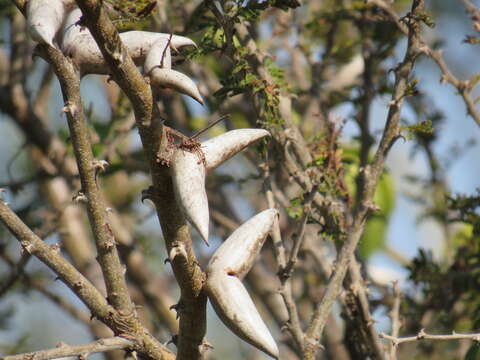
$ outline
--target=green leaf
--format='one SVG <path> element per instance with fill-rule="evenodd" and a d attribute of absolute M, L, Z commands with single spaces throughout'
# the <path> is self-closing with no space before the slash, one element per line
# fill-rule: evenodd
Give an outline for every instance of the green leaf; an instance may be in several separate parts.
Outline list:
<path fill-rule="evenodd" d="M 369 257 L 374 253 L 384 247 L 386 238 L 387 228 L 387 221 L 385 217 L 379 216 L 374 216 L 368 220 L 359 246 L 360 255 L 363 259 L 367 259 Z"/>

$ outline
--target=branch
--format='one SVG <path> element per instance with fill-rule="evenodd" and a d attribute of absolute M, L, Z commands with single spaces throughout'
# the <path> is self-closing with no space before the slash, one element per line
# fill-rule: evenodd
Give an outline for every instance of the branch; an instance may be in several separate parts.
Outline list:
<path fill-rule="evenodd" d="M 126 319 L 124 315 L 118 314 L 97 289 L 80 273 L 67 261 L 59 254 L 56 246 L 50 246 L 37 237 L 16 215 L 3 201 L 0 201 L 0 220 L 9 230 L 21 244 L 24 251 L 35 256 L 55 272 L 58 276 L 80 299 L 89 309 L 94 317 L 100 320 L 112 329 L 116 334 L 126 334 L 134 340 L 133 348 L 143 354 L 146 358 L 158 360 L 161 359 L 170 360 L 175 358 L 173 354 L 165 347 L 158 343 L 141 325 L 136 318 Z"/>
<path fill-rule="evenodd" d="M 73 356 L 76 356 L 80 359 L 85 359 L 91 354 L 129 348 L 133 345 L 133 341 L 118 337 L 113 337 L 98 340 L 84 345 L 71 346 L 63 343 L 59 343 L 56 348 L 14 355 L 12 356 L 6 356 L 0 357 L 0 360 L 21 360 L 30 359 L 41 360 L 54 359 Z"/>
<path fill-rule="evenodd" d="M 433 50 L 426 46 L 421 49 L 427 55 L 435 62 L 442 73 L 441 82 L 445 82 L 449 83 L 454 86 L 462 97 L 466 106 L 468 114 L 473 118 L 476 123 L 480 126 L 480 112 L 477 110 L 474 99 L 472 99 L 471 94 L 473 88 L 470 80 L 461 81 L 452 74 L 448 68 L 442 56 L 441 51 L 437 51 Z"/>
<path fill-rule="evenodd" d="M 442 56 L 441 51 L 431 49 L 424 43 L 420 49 L 420 50 L 434 61 L 437 65 L 442 73 L 441 82 L 447 82 L 454 86 L 462 97 L 467 108 L 468 113 L 480 127 L 480 113 L 476 108 L 474 99 L 472 99 L 471 94 L 473 88 L 471 85 L 470 80 L 462 81 L 457 78 L 451 73 Z M 408 33 L 408 28 L 401 22 L 400 18 L 391 7 L 391 6 L 382 0 L 370 0 L 370 2 L 383 9 L 396 25 L 400 31 L 406 34 Z M 468 11 L 472 13 L 478 13 L 478 11 L 469 0 L 462 0 L 464 3 Z"/>
<path fill-rule="evenodd" d="M 279 268 L 278 277 L 280 278 L 281 284 L 279 291 L 285 304 L 288 314 L 288 321 L 285 326 L 290 333 L 295 342 L 298 352 L 300 352 L 303 347 L 303 342 L 304 336 L 299 317 L 295 300 L 293 296 L 293 291 L 291 281 L 288 281 L 294 262 L 290 268 L 287 268 L 286 251 L 281 236 L 279 221 L 277 217 L 272 233 L 273 246 L 277 263 Z M 275 199 L 272 188 L 272 178 L 268 164 L 268 158 L 263 168 L 264 172 L 263 173 L 267 200 L 269 208 L 275 208 Z M 305 221 L 305 225 L 308 217 L 306 214 Z M 301 241 L 300 237 L 297 242 Z M 303 239 L 303 234 L 300 235 Z M 314 190 L 313 194 L 317 192 Z M 287 269 L 288 273 L 285 272 Z"/>
<path fill-rule="evenodd" d="M 423 340 L 439 340 L 443 341 L 454 340 L 471 340 L 475 342 L 480 342 L 480 333 L 462 334 L 458 334 L 454 332 L 449 335 L 435 335 L 427 334 L 422 328 L 417 335 L 408 337 L 397 337 L 388 335 L 384 333 L 380 333 L 380 337 L 391 341 L 395 347 L 403 343 L 412 342 Z"/>
<path fill-rule="evenodd" d="M 363 232 L 366 219 L 370 212 L 375 209 L 372 199 L 388 153 L 391 147 L 399 135 L 400 112 L 408 82 L 415 61 L 420 52 L 421 43 L 419 38 L 420 24 L 413 18 L 416 13 L 422 11 L 424 6 L 424 0 L 414 0 L 410 17 L 408 46 L 404 59 L 395 70 L 396 77 L 392 99 L 387 118 L 387 122 L 379 146 L 372 163 L 364 168 L 362 172 L 364 187 L 360 189 L 361 193 L 352 224 L 344 238 L 344 243 L 336 259 L 335 270 L 331 277 L 322 300 L 318 303 L 306 334 L 304 356 L 308 360 L 313 360 L 318 347 L 318 339 L 320 338 L 334 303 L 342 289 L 342 283 L 345 277 L 350 259 L 353 255 Z"/>
<path fill-rule="evenodd" d="M 64 110 L 66 114 L 82 186 L 82 191 L 85 195 L 87 200 L 86 206 L 90 224 L 95 238 L 99 261 L 106 285 L 109 302 L 121 313 L 130 316 L 134 313 L 134 306 L 130 298 L 124 275 L 124 269 L 120 261 L 112 231 L 108 219 L 107 208 L 98 187 L 96 178 L 100 167 L 94 157 L 89 137 L 89 131 L 80 96 L 80 78 L 72 63 L 58 50 L 46 45 L 39 45 L 36 50 L 52 65 L 53 69 L 59 80 L 65 104 Z"/>
<path fill-rule="evenodd" d="M 0 219 L 20 243 L 24 251 L 35 256 L 55 272 L 59 277 L 82 301 L 92 312 L 95 317 L 107 323 L 112 323 L 112 316 L 115 312 L 102 295 L 90 282 L 59 254 L 55 247 L 51 247 L 35 235 L 16 215 L 3 201 L 0 201 Z"/>
<path fill-rule="evenodd" d="M 173 248 L 180 247 L 185 250 L 182 256 L 177 256 L 171 262 L 175 276 L 181 289 L 181 299 L 178 306 L 180 318 L 178 342 L 178 359 L 193 359 L 200 358 L 203 341 L 206 331 L 206 296 L 203 290 L 205 275 L 199 266 L 194 252 L 188 227 L 185 219 L 176 201 L 170 176 L 169 169 L 158 162 L 158 157 L 161 153 L 161 141 L 166 138 L 162 135 L 166 131 L 160 122 L 158 117 L 153 117 L 153 113 L 156 109 L 153 105 L 153 101 L 150 87 L 140 74 L 121 41 L 117 31 L 107 15 L 99 0 L 76 0 L 82 11 L 89 29 L 110 68 L 112 76 L 131 101 L 134 111 L 144 150 L 150 162 L 153 186 L 149 195 L 156 207 L 169 254 Z"/>
<path fill-rule="evenodd" d="M 390 313 L 392 332 L 392 337 L 398 337 L 399 333 L 399 330 L 401 326 L 400 319 L 400 309 L 401 295 L 397 280 L 393 282 L 394 303 L 392 309 Z M 390 360 L 397 360 L 396 354 L 397 344 L 392 340 L 390 350 Z M 381 333 L 380 336 L 381 338 L 385 338 L 385 334 Z"/>

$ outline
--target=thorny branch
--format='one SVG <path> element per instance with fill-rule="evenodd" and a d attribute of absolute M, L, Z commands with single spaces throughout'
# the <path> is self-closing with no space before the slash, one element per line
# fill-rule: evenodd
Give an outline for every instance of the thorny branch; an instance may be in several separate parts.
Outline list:
<path fill-rule="evenodd" d="M 475 101 L 472 97 L 472 92 L 474 88 L 473 78 L 468 80 L 460 80 L 450 71 L 443 57 L 441 50 L 434 50 L 422 41 L 422 45 L 418 48 L 421 52 L 431 58 L 435 62 L 442 73 L 441 78 L 442 83 L 446 82 L 454 86 L 463 99 L 469 115 L 473 118 L 476 123 L 480 126 L 480 113 L 477 108 Z M 389 4 L 383 0 L 369 0 L 369 2 L 374 4 L 385 11 L 401 32 L 408 34 L 408 27 L 403 23 L 401 18 L 395 12 Z M 468 0 L 463 0 L 469 12 L 479 13 L 478 9 Z"/>
<path fill-rule="evenodd" d="M 128 316 L 134 315 L 134 306 L 129 296 L 124 274 L 124 269 L 119 257 L 116 247 L 115 239 L 108 220 L 107 208 L 98 188 L 96 177 L 101 165 L 94 157 L 90 141 L 88 128 L 80 96 L 80 78 L 73 66 L 59 51 L 50 47 L 38 45 L 38 49 L 51 65 L 60 82 L 65 104 L 64 110 L 66 114 L 79 171 L 82 189 L 87 201 L 87 211 L 92 229 L 96 242 L 99 262 L 104 276 L 109 302 L 120 312 Z"/>
<path fill-rule="evenodd" d="M 306 360 L 313 360 L 318 346 L 317 342 L 323 332 L 328 316 L 336 299 L 342 290 L 342 283 L 347 271 L 349 261 L 357 246 L 363 232 L 366 218 L 371 211 L 375 209 L 372 201 L 376 186 L 383 169 L 388 152 L 399 135 L 400 112 L 409 79 L 414 63 L 420 52 L 421 42 L 419 37 L 420 33 L 420 23 L 414 19 L 415 14 L 424 10 L 424 0 L 414 0 L 410 14 L 409 29 L 409 36 L 406 54 L 403 60 L 395 70 L 396 79 L 391 103 L 387 117 L 387 122 L 378 149 L 375 154 L 373 162 L 365 167 L 362 174 L 365 179 L 363 189 L 357 189 L 361 192 L 352 224 L 348 230 L 345 242 L 337 257 L 335 268 L 322 299 L 317 305 L 313 317 L 306 334 L 304 354 Z"/>
<path fill-rule="evenodd" d="M 98 340 L 84 345 L 68 345 L 64 343 L 59 343 L 56 348 L 9 356 L 4 356 L 0 357 L 0 360 L 19 360 L 32 359 L 41 360 L 56 359 L 66 357 L 75 356 L 81 359 L 85 359 L 91 354 L 115 350 L 126 349 L 133 345 L 133 341 L 120 337 L 113 337 Z"/>
<path fill-rule="evenodd" d="M 408 337 L 397 337 L 381 333 L 380 337 L 391 341 L 394 347 L 396 347 L 403 343 L 425 340 L 450 341 L 453 340 L 471 340 L 475 342 L 480 342 L 480 333 L 463 334 L 455 333 L 444 335 L 435 335 L 426 333 L 423 328 L 417 335 Z"/>
<path fill-rule="evenodd" d="M 192 243 L 186 221 L 176 202 L 169 172 L 167 166 L 162 166 L 158 161 L 162 147 L 169 143 L 163 134 L 166 130 L 160 122 L 154 106 L 150 87 L 140 74 L 121 41 L 117 31 L 107 15 L 101 2 L 94 0 L 78 0 L 77 3 L 85 16 L 86 24 L 93 36 L 111 70 L 112 76 L 131 101 L 143 146 L 149 160 L 153 183 L 152 190 L 149 195 L 156 206 L 166 243 L 168 252 L 175 247 L 182 247 L 185 251 L 186 256 L 178 256 L 171 261 L 173 269 L 181 290 L 181 299 L 178 307 L 180 319 L 180 326 L 177 345 L 179 359 L 200 358 L 206 329 L 206 296 L 202 290 L 205 276 L 200 268 L 192 247 Z"/>
<path fill-rule="evenodd" d="M 391 336 L 395 338 L 398 337 L 401 325 L 400 316 L 400 312 L 401 294 L 398 282 L 393 283 L 394 302 L 390 314 L 392 331 L 391 332 Z M 390 360 L 395 360 L 397 359 L 396 355 L 397 345 L 393 340 L 390 345 L 389 353 L 390 357 Z M 385 338 L 384 334 L 380 334 L 381 337 Z"/>

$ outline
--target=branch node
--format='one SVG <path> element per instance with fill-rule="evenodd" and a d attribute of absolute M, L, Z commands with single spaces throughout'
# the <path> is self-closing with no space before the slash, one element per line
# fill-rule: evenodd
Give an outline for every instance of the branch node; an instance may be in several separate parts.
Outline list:
<path fill-rule="evenodd" d="M 87 203 L 88 201 L 87 196 L 81 191 L 80 190 L 77 194 L 72 197 L 72 201 L 78 203 Z"/>
<path fill-rule="evenodd" d="M 67 101 L 62 109 L 62 112 L 65 113 L 69 113 L 72 115 L 70 116 L 75 116 L 75 113 L 76 115 L 78 109 L 77 108 L 76 104 L 72 103 L 74 102 Z"/>
<path fill-rule="evenodd" d="M 170 262 L 173 262 L 177 256 L 181 256 L 185 259 L 189 258 L 188 257 L 185 246 L 183 243 L 177 243 L 173 245 L 169 252 L 169 256 Z"/>

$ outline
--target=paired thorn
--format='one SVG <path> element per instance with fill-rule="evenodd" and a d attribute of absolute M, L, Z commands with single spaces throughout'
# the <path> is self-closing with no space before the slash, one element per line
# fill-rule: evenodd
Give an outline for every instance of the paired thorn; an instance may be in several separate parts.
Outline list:
<path fill-rule="evenodd" d="M 170 262 L 173 262 L 177 256 L 181 256 L 185 259 L 189 258 L 188 257 L 185 246 L 183 243 L 178 243 L 180 244 L 174 244 L 170 250 L 168 254 L 168 260 L 169 258 Z"/>

